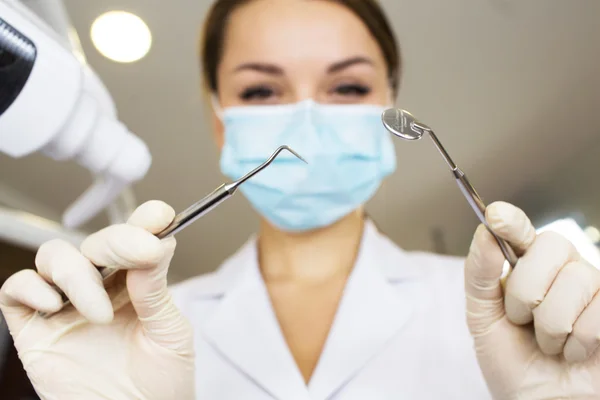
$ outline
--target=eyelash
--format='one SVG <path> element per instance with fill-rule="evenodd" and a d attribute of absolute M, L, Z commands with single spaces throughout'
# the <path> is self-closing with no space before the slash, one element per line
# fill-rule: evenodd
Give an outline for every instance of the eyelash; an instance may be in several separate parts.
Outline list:
<path fill-rule="evenodd" d="M 361 97 L 365 96 L 369 94 L 371 90 L 369 87 L 363 85 L 357 84 L 345 84 L 335 87 L 332 92 L 343 96 L 354 96 Z"/>
<path fill-rule="evenodd" d="M 265 86 L 254 86 L 256 87 L 251 87 L 244 90 L 240 95 L 240 99 L 244 101 L 261 100 L 267 99 L 274 94 L 275 90 L 269 87 Z"/>
<path fill-rule="evenodd" d="M 260 86 L 251 87 L 244 90 L 240 95 L 240 99 L 244 101 L 265 100 L 274 95 L 276 91 L 272 88 L 260 85 Z M 358 84 L 344 84 L 336 87 L 329 93 L 342 96 L 350 96 L 363 97 L 367 95 L 371 92 L 371 88 Z"/>

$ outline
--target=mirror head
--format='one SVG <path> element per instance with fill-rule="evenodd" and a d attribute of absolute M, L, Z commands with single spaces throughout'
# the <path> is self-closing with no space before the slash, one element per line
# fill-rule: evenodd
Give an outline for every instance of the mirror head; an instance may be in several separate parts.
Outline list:
<path fill-rule="evenodd" d="M 394 108 L 385 110 L 382 114 L 382 121 L 385 128 L 391 133 L 405 140 L 416 140 L 421 139 L 425 132 L 431 131 L 431 129 L 417 120 L 412 114 L 405 110 Z"/>

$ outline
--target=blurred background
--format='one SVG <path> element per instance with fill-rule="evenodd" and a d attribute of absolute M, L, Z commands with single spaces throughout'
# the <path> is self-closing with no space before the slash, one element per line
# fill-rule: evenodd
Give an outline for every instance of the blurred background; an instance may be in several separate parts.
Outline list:
<path fill-rule="evenodd" d="M 600 238 L 600 186 L 598 175 L 600 164 L 600 26 L 600 2 L 593 0 L 483 0 L 432 1 L 406 0 L 382 0 L 401 44 L 405 70 L 398 104 L 432 127 L 486 202 L 505 200 L 524 208 L 538 228 L 552 226 L 586 240 L 586 246 L 593 248 Z M 210 128 L 210 122 L 201 92 L 198 46 L 200 27 L 211 0 L 101 0 L 91 1 L 69 0 L 63 1 L 88 62 L 102 80 L 114 99 L 120 119 L 149 146 L 153 163 L 146 177 L 133 187 L 136 204 L 152 199 L 161 199 L 181 211 L 225 181 L 218 168 L 218 154 Z M 399 166 L 367 208 L 379 227 L 403 248 L 464 256 L 478 221 L 456 186 L 443 161 L 430 141 L 405 142 L 395 141 Z M 73 162 L 56 162 L 38 154 L 16 159 L 0 154 L 0 207 L 22 210 L 58 222 L 64 209 L 90 185 L 92 178 L 89 172 Z M 170 273 L 171 283 L 213 270 L 255 231 L 258 221 L 244 197 L 240 194 L 178 235 L 178 248 Z M 143 20 L 151 33 L 151 47 L 141 59 L 133 62 L 116 62 L 102 54 L 91 37 L 92 26 L 99 16 L 114 10 L 131 12 Z M 18 269 L 33 267 L 34 250 L 5 237 L 0 244 L 0 281 Z M 18 362 L 10 347 L 0 342 L 0 360 L 6 360 L 0 388 L 1 399 L 37 398 L 20 387 L 7 364 Z M 79 229 L 83 234 L 99 229 L 110 223 L 104 213 Z"/>

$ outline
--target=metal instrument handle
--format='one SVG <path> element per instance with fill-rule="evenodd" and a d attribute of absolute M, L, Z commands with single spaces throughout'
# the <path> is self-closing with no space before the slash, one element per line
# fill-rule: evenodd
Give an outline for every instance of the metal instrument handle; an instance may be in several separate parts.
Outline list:
<path fill-rule="evenodd" d="M 223 184 L 208 195 L 192 205 L 182 212 L 175 216 L 172 222 L 162 231 L 156 235 L 159 239 L 167 238 L 179 232 L 195 221 L 208 213 L 232 195 L 234 190 L 230 191 L 227 184 Z M 116 274 L 119 270 L 115 268 L 105 267 L 97 267 L 100 273 L 103 281 Z M 51 285 L 53 289 L 58 292 L 61 297 L 63 304 L 61 309 L 70 304 L 71 302 L 63 291 L 55 285 Z M 38 312 L 42 318 L 47 318 L 55 314 L 55 313 Z"/>
<path fill-rule="evenodd" d="M 490 227 L 486 220 L 485 215 L 486 206 L 481 198 L 470 183 L 464 173 L 460 169 L 456 168 L 453 172 L 457 183 L 461 191 L 481 222 L 485 226 L 495 239 L 499 246 L 505 258 L 513 269 L 517 265 L 518 258 L 514 250 L 508 242 L 496 235 Z"/>

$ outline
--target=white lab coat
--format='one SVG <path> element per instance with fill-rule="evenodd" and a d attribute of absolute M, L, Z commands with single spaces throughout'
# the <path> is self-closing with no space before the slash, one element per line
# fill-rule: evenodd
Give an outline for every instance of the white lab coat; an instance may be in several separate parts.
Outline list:
<path fill-rule="evenodd" d="M 214 273 L 197 277 L 173 286 L 171 290 L 176 303 L 191 322 L 195 331 L 197 399 L 208 400 L 396 400 L 400 399 L 423 400 L 486 400 L 491 398 L 476 361 L 472 342 L 466 325 L 463 282 L 463 260 L 451 257 L 403 251 L 377 230 L 372 222 L 367 222 L 356 265 L 349 279 L 335 319 L 319 362 L 308 385 L 304 381 L 284 340 L 269 300 L 267 291 L 258 269 L 255 237 L 251 239 Z"/>

